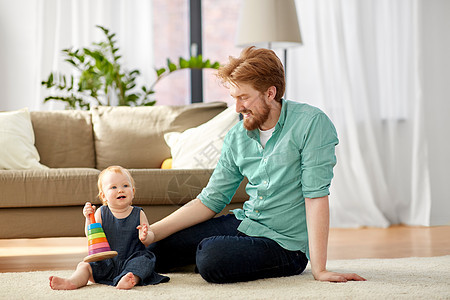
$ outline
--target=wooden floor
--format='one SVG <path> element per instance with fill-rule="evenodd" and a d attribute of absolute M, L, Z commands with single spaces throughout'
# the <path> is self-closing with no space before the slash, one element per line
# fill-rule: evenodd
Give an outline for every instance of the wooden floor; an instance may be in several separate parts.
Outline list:
<path fill-rule="evenodd" d="M 415 257 L 424 257 L 450 255 L 450 226 L 428 227 L 417 227 L 396 226 L 386 229 L 374 228 L 352 229 L 331 229 L 330 233 L 328 259 L 388 258 Z M 86 238 L 46 238 L 44 239 L 22 239 L 0 240 L 0 272 L 16 272 L 50 270 L 74 269 L 78 263 L 87 255 L 87 243 Z"/>

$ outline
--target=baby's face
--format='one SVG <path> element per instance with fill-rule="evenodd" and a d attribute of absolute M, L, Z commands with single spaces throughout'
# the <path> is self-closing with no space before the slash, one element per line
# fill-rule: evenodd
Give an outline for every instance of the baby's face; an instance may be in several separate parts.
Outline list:
<path fill-rule="evenodd" d="M 102 193 L 104 198 L 108 204 L 112 208 L 124 208 L 131 205 L 134 195 L 134 188 L 129 178 L 126 174 L 120 173 L 111 172 L 107 172 L 104 176 L 102 182 Z"/>

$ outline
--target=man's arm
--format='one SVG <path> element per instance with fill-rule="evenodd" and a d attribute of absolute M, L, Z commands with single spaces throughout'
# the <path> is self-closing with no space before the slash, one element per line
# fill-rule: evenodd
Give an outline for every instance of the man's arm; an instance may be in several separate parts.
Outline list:
<path fill-rule="evenodd" d="M 308 230 L 309 245 L 312 274 L 316 280 L 338 282 L 345 282 L 349 280 L 364 281 L 365 279 L 358 275 L 353 273 L 338 273 L 326 271 L 327 251 L 329 228 L 329 207 L 328 196 L 317 198 L 305 198 L 306 217 Z"/>
<path fill-rule="evenodd" d="M 154 240 L 151 242 L 155 242 L 163 239 L 169 236 L 174 233 L 197 224 L 205 221 L 214 217 L 216 213 L 203 204 L 200 199 L 194 199 L 163 219 L 155 223 L 150 226 L 150 230 L 154 233 Z"/>

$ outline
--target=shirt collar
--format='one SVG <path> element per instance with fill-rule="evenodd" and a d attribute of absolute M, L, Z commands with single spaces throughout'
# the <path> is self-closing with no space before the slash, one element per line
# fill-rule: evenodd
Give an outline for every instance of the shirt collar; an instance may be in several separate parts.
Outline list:
<path fill-rule="evenodd" d="M 281 100 L 281 104 L 282 104 L 280 116 L 276 126 L 276 131 L 279 128 L 283 128 L 285 122 L 287 109 L 287 102 L 286 100 L 282 98 Z"/>

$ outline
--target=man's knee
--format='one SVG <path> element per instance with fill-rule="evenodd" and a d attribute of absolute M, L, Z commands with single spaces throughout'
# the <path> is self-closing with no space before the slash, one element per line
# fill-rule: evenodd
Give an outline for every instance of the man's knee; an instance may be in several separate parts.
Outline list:
<path fill-rule="evenodd" d="M 226 269 L 227 265 L 226 259 L 227 252 L 224 248 L 225 244 L 227 243 L 222 236 L 206 238 L 200 242 L 197 249 L 196 258 L 196 265 L 199 273 L 206 281 L 214 283 L 221 283 L 228 282 L 227 273 Z"/>

